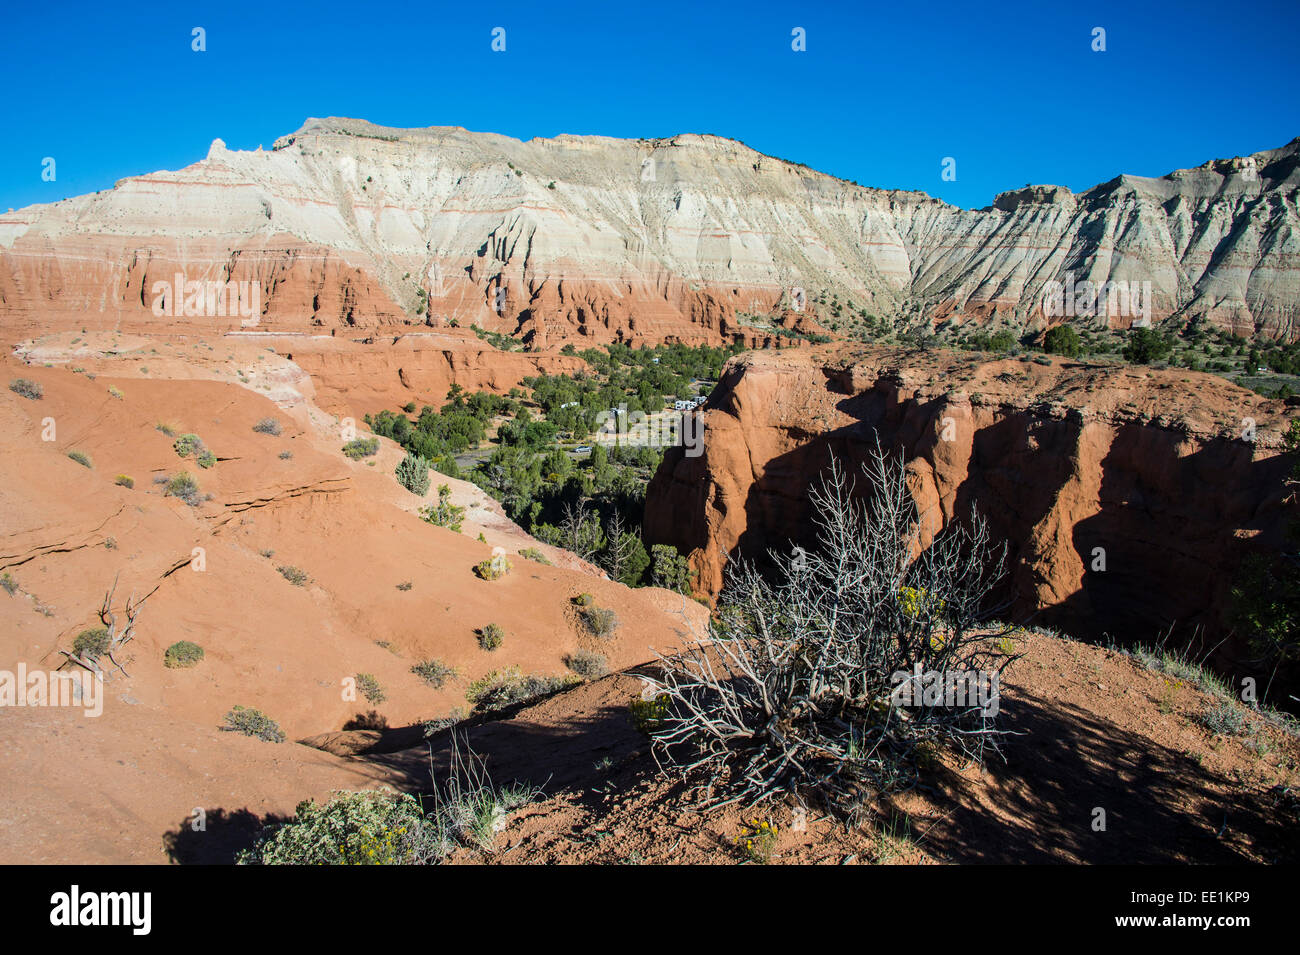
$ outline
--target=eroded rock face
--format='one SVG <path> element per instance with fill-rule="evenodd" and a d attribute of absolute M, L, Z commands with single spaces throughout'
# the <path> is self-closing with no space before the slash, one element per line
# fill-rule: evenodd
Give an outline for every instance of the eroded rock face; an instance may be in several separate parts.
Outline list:
<path fill-rule="evenodd" d="M 161 288 L 177 282 L 259 282 L 256 327 L 272 332 L 339 332 L 454 322 L 522 335 L 536 349 L 613 341 L 760 344 L 773 333 L 745 317 L 793 307 L 799 291 L 828 291 L 866 311 L 912 323 L 1004 323 L 1020 328 L 1044 328 L 1043 301 L 1050 281 L 1151 283 L 1150 319 L 1199 317 L 1244 335 L 1294 339 L 1300 293 L 1297 140 L 1284 147 L 1150 179 L 1125 175 L 1075 196 L 1062 187 L 1036 186 L 1002 194 L 988 210 L 962 210 L 917 192 L 869 189 L 762 155 L 735 141 L 692 134 L 648 141 L 569 136 L 526 142 L 454 128 L 393 129 L 349 119 L 311 120 L 268 152 L 230 151 L 218 140 L 204 160 L 182 170 L 127 178 L 108 191 L 0 215 L 0 321 L 40 332 L 71 326 L 240 328 L 241 315 L 152 313 Z M 1138 315 L 1114 313 L 1073 320 L 1126 328 Z M 810 299 L 800 321 L 817 333 Z"/>
<path fill-rule="evenodd" d="M 996 537 L 1010 543 L 1009 617 L 1064 628 L 1075 633 L 1151 643 L 1168 626 L 1218 633 L 1232 577 L 1251 542 L 1276 544 L 1282 529 L 1283 406 L 1208 375 L 1054 362 L 1049 365 L 947 353 L 926 355 L 834 346 L 796 354 L 747 354 L 731 361 L 705 412 L 704 453 L 693 459 L 672 448 L 648 489 L 645 534 L 649 543 L 671 543 L 689 552 L 702 594 L 717 595 L 727 559 L 814 544 L 814 531 L 807 491 L 834 455 L 856 472 L 878 435 L 885 449 L 905 455 L 912 492 L 927 520 L 945 523 L 977 506 Z M 1255 440 L 1242 440 L 1248 418 L 1255 422 Z M 1099 548 L 1104 550 L 1105 570 L 1094 570 Z"/>
<path fill-rule="evenodd" d="M 497 351 L 464 336 L 416 333 L 393 339 L 387 337 L 358 342 L 322 337 L 266 336 L 267 346 L 291 358 L 313 381 L 318 405 L 331 413 L 356 416 L 400 408 L 410 402 L 441 407 L 452 384 L 470 393 L 483 390 L 502 395 L 522 383 L 524 378 L 541 374 L 577 374 L 588 367 L 581 358 L 560 355 Z"/>

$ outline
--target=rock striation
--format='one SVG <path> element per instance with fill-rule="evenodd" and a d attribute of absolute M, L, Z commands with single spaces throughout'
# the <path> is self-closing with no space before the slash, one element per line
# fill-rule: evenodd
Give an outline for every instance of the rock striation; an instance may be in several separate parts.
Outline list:
<path fill-rule="evenodd" d="M 1286 426 L 1285 407 L 1210 375 L 1054 361 L 1049 364 L 956 353 L 913 353 L 839 345 L 790 353 L 748 353 L 730 361 L 704 412 L 703 454 L 691 458 L 672 448 L 648 488 L 644 533 L 649 543 L 672 543 L 690 555 L 702 595 L 718 594 L 727 561 L 739 556 L 761 561 L 768 550 L 814 545 L 814 530 L 807 490 L 835 456 L 855 474 L 876 440 L 907 461 L 910 487 L 927 525 L 938 528 L 978 507 L 997 539 L 1009 542 L 1008 616 L 1097 637 L 1152 643 L 1169 627 L 1221 634 L 1227 596 L 1241 558 L 1253 546 L 1278 544 L 1283 527 L 1281 436 Z"/>
<path fill-rule="evenodd" d="M 990 208 L 966 211 L 917 192 L 866 188 L 757 152 L 738 142 L 704 134 L 635 140 L 569 135 L 527 141 L 455 128 L 395 129 L 350 119 L 311 119 L 268 151 L 232 151 L 216 139 L 205 159 L 182 170 L 129 177 L 110 190 L 0 215 L 0 323 L 43 331 L 78 323 L 135 330 L 187 327 L 353 335 L 411 325 L 476 325 L 521 336 L 540 351 L 569 342 L 790 342 L 751 316 L 776 316 L 819 334 L 812 297 L 825 292 L 872 314 L 907 324 L 990 324 L 1032 329 L 1045 327 L 1044 297 L 1053 281 L 1151 283 L 1151 319 L 1199 319 L 1250 337 L 1296 339 L 1300 283 L 1299 138 L 1283 147 L 1151 178 L 1123 175 L 1077 195 L 1059 186 L 1033 186 L 999 195 Z M 154 306 L 178 278 L 185 283 L 256 282 L 260 292 L 253 320 L 208 307 L 156 315 Z M 1113 312 L 1072 320 L 1126 328 L 1135 316 Z M 184 289 L 170 288 L 173 303 L 186 306 Z"/>

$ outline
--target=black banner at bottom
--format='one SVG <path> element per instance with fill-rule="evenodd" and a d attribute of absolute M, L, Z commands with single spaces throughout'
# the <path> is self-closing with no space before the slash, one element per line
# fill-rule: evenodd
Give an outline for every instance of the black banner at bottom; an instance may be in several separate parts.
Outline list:
<path fill-rule="evenodd" d="M 265 867 L 52 867 L 10 868 L 11 884 L 0 904 L 11 942 L 34 934 L 76 942 L 111 941 L 116 944 L 243 941 L 344 942 L 372 940 L 379 923 L 392 919 L 409 926 L 446 924 L 454 939 L 486 918 L 493 934 L 531 935 L 581 914 L 583 929 L 670 921 L 672 934 L 689 933 L 694 941 L 725 930 L 731 943 L 745 924 L 762 925 L 753 918 L 755 905 L 772 916 L 833 923 L 844 918 L 892 922 L 905 931 L 996 931 L 1043 920 L 1068 939 L 1139 935 L 1182 940 L 1194 932 L 1225 942 L 1241 933 L 1283 931 L 1286 872 L 1263 867 L 874 867 L 869 871 L 830 871 L 826 868 L 794 874 L 784 867 L 741 867 L 725 874 L 676 868 L 608 877 L 595 895 L 587 873 L 561 867 L 541 875 L 524 867 L 441 867 L 437 869 L 372 868 L 367 871 Z"/>

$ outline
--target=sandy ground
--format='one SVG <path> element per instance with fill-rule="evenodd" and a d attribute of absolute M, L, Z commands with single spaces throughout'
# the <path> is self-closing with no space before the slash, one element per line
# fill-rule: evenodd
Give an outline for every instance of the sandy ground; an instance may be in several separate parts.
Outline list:
<path fill-rule="evenodd" d="M 89 718 L 72 708 L 0 708 L 0 862 L 224 862 L 265 822 L 286 818 L 301 799 L 375 786 L 422 792 L 447 755 L 446 734 L 426 740 L 421 723 L 464 707 L 467 682 L 506 665 L 548 676 L 563 675 L 565 654 L 595 645 L 615 670 L 632 670 L 702 631 L 706 611 L 693 601 L 655 589 L 630 590 L 557 551 L 552 567 L 517 556 L 533 542 L 474 487 L 454 482 L 455 501 L 469 508 L 463 534 L 430 526 L 415 514 L 422 502 L 391 478 L 402 452 L 388 441 L 374 458 L 353 462 L 341 454 L 343 421 L 317 402 L 313 380 L 294 362 L 251 341 L 171 342 L 102 332 L 37 341 L 2 361 L 5 380 L 32 378 L 45 392 L 38 402 L 0 390 L 0 569 L 13 585 L 0 592 L 0 670 L 58 668 L 77 634 L 95 624 L 106 591 L 120 617 L 129 596 L 146 597 L 136 630 L 107 681 L 103 715 Z M 1300 757 L 1297 740 L 1253 715 L 1250 736 L 1215 737 L 1199 723 L 1206 696 L 1109 649 L 1022 631 L 1002 702 L 1010 736 L 1003 756 L 982 767 L 942 760 L 909 792 L 873 802 L 853 825 L 783 804 L 704 812 L 682 781 L 662 772 L 627 712 L 641 685 L 632 671 L 584 684 L 506 717 L 469 726 L 468 739 L 499 783 L 517 779 L 543 788 L 543 796 L 515 816 L 492 853 L 460 851 L 458 862 L 753 862 L 738 843 L 756 819 L 778 827 L 773 862 L 1274 862 L 1300 859 L 1293 797 Z M 278 745 L 220 731 L 223 717 L 234 705 L 255 706 L 279 722 L 289 741 Z M 620 615 L 616 636 L 593 645 L 570 600 L 584 591 Z M 212 469 L 181 459 L 161 428 L 199 435 L 219 459 Z M 459 676 L 437 691 L 411 674 L 411 664 L 431 657 L 457 667 Z M 203 498 L 190 507 L 154 483 L 185 469 L 198 477 Z M 182 638 L 203 645 L 206 658 L 195 669 L 166 669 L 163 651 Z M 495 546 L 511 553 L 515 569 L 500 581 L 482 581 L 472 570 Z M 359 673 L 373 674 L 385 693 L 381 702 L 348 697 L 340 689 Z M 481 650 L 475 631 L 490 621 L 507 631 L 499 651 Z M 279 436 L 252 430 L 266 416 L 282 422 Z M 308 579 L 296 587 L 276 568 L 301 567 Z M 371 710 L 379 729 L 344 729 Z M 1106 812 L 1105 831 L 1092 827 L 1098 808 Z"/>

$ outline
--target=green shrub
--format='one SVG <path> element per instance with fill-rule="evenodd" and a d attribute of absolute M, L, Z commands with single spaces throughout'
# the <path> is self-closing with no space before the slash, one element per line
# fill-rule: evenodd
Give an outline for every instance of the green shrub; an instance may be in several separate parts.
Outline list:
<path fill-rule="evenodd" d="M 496 580 L 506 575 L 510 571 L 512 566 L 505 554 L 496 554 L 475 566 L 475 573 L 484 580 Z"/>
<path fill-rule="evenodd" d="M 67 452 L 67 457 L 87 468 L 93 468 L 93 463 L 87 454 L 77 450 Z"/>
<path fill-rule="evenodd" d="M 463 755 L 454 734 L 449 772 L 431 796 L 420 797 L 376 791 L 336 793 L 324 807 L 307 800 L 298 806 L 293 821 L 265 829 L 252 850 L 239 854 L 239 864 L 342 865 L 415 865 L 439 863 L 458 845 L 490 852 L 497 833 L 505 827 L 512 811 L 536 798 L 538 789 L 516 785 L 495 787 L 482 760 L 467 748 Z"/>
<path fill-rule="evenodd" d="M 468 701 L 484 712 L 491 712 L 540 698 L 581 682 L 575 677 L 550 677 L 522 674 L 518 667 L 512 666 L 498 671 L 492 671 L 469 685 L 466 695 Z"/>
<path fill-rule="evenodd" d="M 996 352 L 1007 352 L 1016 349 L 1018 345 L 1018 341 L 1014 333 L 1007 329 L 1002 329 L 991 335 L 980 333 L 971 338 L 971 347 L 976 350 Z"/>
<path fill-rule="evenodd" d="M 1216 735 L 1241 736 L 1248 735 L 1252 728 L 1242 708 L 1234 703 L 1223 701 L 1218 701 L 1208 706 L 1201 716 L 1201 721 L 1206 728 Z"/>
<path fill-rule="evenodd" d="M 0 585 L 11 597 L 19 588 L 17 581 L 6 571 L 0 577 Z"/>
<path fill-rule="evenodd" d="M 73 651 L 94 661 L 109 651 L 109 631 L 104 627 L 82 630 L 73 643 Z"/>
<path fill-rule="evenodd" d="M 687 594 L 691 592 L 695 572 L 690 568 L 689 561 L 672 546 L 655 544 L 651 547 L 652 567 L 652 578 L 654 585 Z"/>
<path fill-rule="evenodd" d="M 436 689 L 440 689 L 449 681 L 457 678 L 458 672 L 455 668 L 447 665 L 437 659 L 429 659 L 416 664 L 411 668 L 411 672 L 418 676 L 427 684 Z"/>
<path fill-rule="evenodd" d="M 604 638 L 613 634 L 620 624 L 619 618 L 613 609 L 588 606 L 581 609 L 581 615 L 591 633 L 597 637 Z"/>
<path fill-rule="evenodd" d="M 343 453 L 352 460 L 358 460 L 362 458 L 375 455 L 379 447 L 379 439 L 375 437 L 354 439 L 343 446 Z"/>
<path fill-rule="evenodd" d="M 135 484 L 134 480 L 130 475 L 120 474 L 115 477 L 115 484 L 129 489 L 133 489 Z"/>
<path fill-rule="evenodd" d="M 217 458 L 211 450 L 205 448 L 195 456 L 196 462 L 200 468 L 209 469 L 217 464 Z"/>
<path fill-rule="evenodd" d="M 1051 354 L 1057 354 L 1067 357 L 1077 357 L 1081 351 L 1081 341 L 1075 329 L 1068 325 L 1059 325 L 1049 329 L 1045 334 L 1043 342 L 1044 350 Z"/>
<path fill-rule="evenodd" d="M 408 453 L 397 466 L 395 475 L 399 483 L 409 491 L 418 496 L 422 496 L 428 492 L 431 483 L 429 471 L 430 465 L 428 461 L 422 457 Z"/>
<path fill-rule="evenodd" d="M 428 523 L 460 533 L 462 528 L 462 521 L 467 508 L 450 504 L 451 488 L 446 484 L 438 486 L 438 504 L 422 507 L 419 512 L 420 517 Z"/>
<path fill-rule="evenodd" d="M 589 593 L 584 592 L 575 597 L 573 601 L 576 605 L 583 608 L 594 605 L 594 597 Z"/>
<path fill-rule="evenodd" d="M 390 865 L 429 864 L 447 854 L 451 847 L 447 834 L 426 818 L 419 801 L 410 795 L 376 791 L 338 792 L 323 806 L 309 800 L 298 805 L 293 820 L 270 831 L 253 850 L 241 855 L 238 861 L 242 864 L 284 865 Z"/>
<path fill-rule="evenodd" d="M 478 643 L 481 648 L 488 651 L 496 650 L 502 645 L 504 638 L 504 631 L 498 624 L 490 623 L 478 631 Z"/>
<path fill-rule="evenodd" d="M 272 417 L 260 419 L 253 427 L 254 432 L 277 436 L 281 435 L 281 426 L 278 420 Z"/>
<path fill-rule="evenodd" d="M 548 566 L 552 566 L 552 562 L 538 549 L 533 547 L 528 547 L 519 551 L 519 556 L 530 561 Z"/>
<path fill-rule="evenodd" d="M 288 581 L 295 586 L 304 586 L 310 579 L 306 572 L 295 566 L 291 565 L 281 565 L 276 568 L 279 573 Z"/>
<path fill-rule="evenodd" d="M 191 668 L 198 665 L 204 658 L 205 654 L 201 646 L 193 642 L 181 640 L 173 644 L 165 651 L 164 660 L 165 666 L 169 668 Z"/>
<path fill-rule="evenodd" d="M 1147 364 L 1168 358 L 1175 345 L 1169 337 L 1149 327 L 1137 327 L 1130 329 L 1122 354 L 1124 358 L 1132 363 Z"/>
<path fill-rule="evenodd" d="M 43 397 L 43 388 L 39 383 L 23 378 L 19 378 L 10 382 L 9 387 L 11 391 L 23 397 L 33 400 L 41 400 Z"/>
<path fill-rule="evenodd" d="M 196 434 L 188 433 L 177 438 L 173 445 L 174 451 L 182 458 L 188 457 L 192 454 L 196 455 L 200 453 L 204 450 L 204 445 L 201 439 Z"/>
<path fill-rule="evenodd" d="M 176 426 L 165 422 L 157 422 L 155 428 L 160 432 L 169 437 L 174 437 L 176 432 Z"/>
<path fill-rule="evenodd" d="M 650 736 L 662 726 L 669 713 L 670 697 L 666 694 L 660 694 L 652 699 L 634 699 L 629 706 L 629 711 L 634 725 L 637 730 Z"/>
<path fill-rule="evenodd" d="M 609 673 L 607 659 L 604 655 L 583 649 L 581 649 L 565 657 L 566 666 L 576 674 L 586 679 L 597 679 Z"/>
<path fill-rule="evenodd" d="M 164 496 L 176 497 L 190 506 L 195 507 L 201 503 L 200 491 L 196 480 L 186 472 L 182 471 L 166 481 Z"/>
<path fill-rule="evenodd" d="M 370 703 L 382 703 L 387 699 L 386 695 L 376 677 L 368 673 L 357 673 L 354 677 L 357 687 Z"/>
<path fill-rule="evenodd" d="M 237 732 L 269 742 L 282 743 L 286 738 L 277 723 L 255 708 L 247 708 L 235 705 L 224 717 L 225 725 L 221 728 L 226 731 Z"/>

